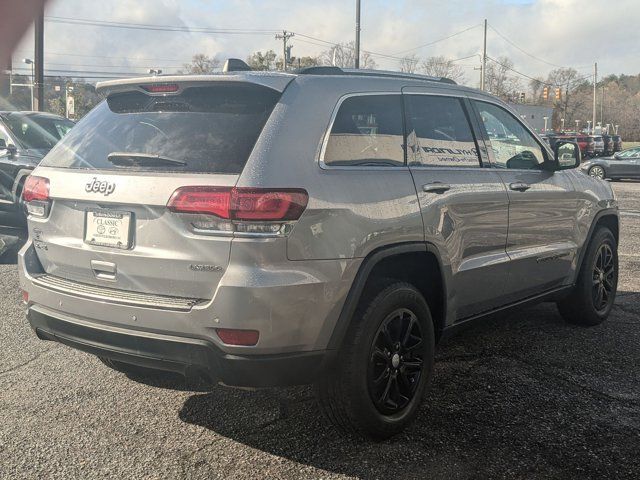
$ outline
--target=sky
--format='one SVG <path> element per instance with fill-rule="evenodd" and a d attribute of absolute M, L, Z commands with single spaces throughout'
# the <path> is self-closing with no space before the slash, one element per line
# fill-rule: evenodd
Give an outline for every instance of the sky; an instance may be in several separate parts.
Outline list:
<path fill-rule="evenodd" d="M 274 38 L 275 31 L 289 30 L 298 34 L 291 39 L 293 56 L 316 55 L 335 43 L 352 41 L 354 37 L 355 0 L 62 0 L 50 0 L 45 9 L 45 73 L 53 74 L 62 71 L 109 72 L 92 75 L 115 76 L 147 73 L 147 68 L 160 68 L 166 73 L 174 72 L 198 52 L 223 58 L 232 57 L 244 58 L 253 51 L 272 49 L 279 53 L 283 42 Z M 526 75 L 545 77 L 550 70 L 559 66 L 573 67 L 586 76 L 592 72 L 594 62 L 598 62 L 599 74 L 640 74 L 640 30 L 636 26 L 640 13 L 640 0 L 599 1 L 595 0 L 490 0 L 486 1 L 362 0 L 362 18 L 361 49 L 372 52 L 378 68 L 396 70 L 399 65 L 398 57 L 413 53 L 422 58 L 438 55 L 453 59 L 464 69 L 467 85 L 477 85 L 483 36 L 482 23 L 486 17 L 489 23 L 487 52 L 489 57 L 507 56 L 513 61 L 515 69 Z M 210 30 L 205 33 L 128 28 L 117 28 L 76 23 L 82 21 L 117 22 L 129 24 L 184 27 Z M 28 72 L 21 58 L 33 56 L 33 30 L 27 32 L 13 56 L 14 68 Z"/>

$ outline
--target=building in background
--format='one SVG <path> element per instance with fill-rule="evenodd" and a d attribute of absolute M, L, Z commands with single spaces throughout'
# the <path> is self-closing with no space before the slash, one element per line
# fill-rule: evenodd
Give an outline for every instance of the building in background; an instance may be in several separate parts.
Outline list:
<path fill-rule="evenodd" d="M 552 126 L 553 108 L 548 106 L 532 105 L 516 103 L 510 103 L 510 105 L 531 128 L 538 133 L 544 133 L 545 123 L 544 117 L 547 117 L 547 130 L 552 130 Z"/>

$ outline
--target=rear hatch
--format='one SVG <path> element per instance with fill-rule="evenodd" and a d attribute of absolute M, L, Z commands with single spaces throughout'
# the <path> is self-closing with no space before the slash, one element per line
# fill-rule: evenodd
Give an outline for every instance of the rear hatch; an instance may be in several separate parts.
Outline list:
<path fill-rule="evenodd" d="M 211 219 L 194 213 L 176 213 L 167 207 L 172 196 L 180 187 L 199 186 L 229 187 L 234 186 L 281 94 L 279 90 L 247 82 L 218 81 L 205 84 L 158 83 L 132 86 L 112 94 L 83 119 L 45 158 L 33 175 L 48 180 L 48 193 L 43 191 L 46 181 L 42 180 L 29 205 L 31 233 L 38 257 L 46 273 L 59 279 L 121 290 L 168 296 L 210 299 L 228 264 L 232 237 L 219 232 L 212 234 Z"/>

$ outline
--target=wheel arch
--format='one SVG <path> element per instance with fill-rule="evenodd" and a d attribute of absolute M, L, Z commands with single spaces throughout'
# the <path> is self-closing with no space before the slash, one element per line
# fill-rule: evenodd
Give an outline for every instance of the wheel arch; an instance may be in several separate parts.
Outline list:
<path fill-rule="evenodd" d="M 601 163 L 597 163 L 595 164 L 590 166 L 588 170 L 587 169 L 587 174 L 591 175 L 590 174 L 591 170 L 596 167 L 598 167 L 602 169 L 604 174 L 602 179 L 607 178 L 608 172 L 607 167 L 605 167 L 605 165 Z"/>
<path fill-rule="evenodd" d="M 447 307 L 447 283 L 441 257 L 436 247 L 429 243 L 423 243 L 418 242 L 394 245 L 378 249 L 368 255 L 363 261 L 356 275 L 341 311 L 329 341 L 328 350 L 338 350 L 341 346 L 358 304 L 362 297 L 367 285 L 379 278 L 392 278 L 411 283 L 423 294 L 431 311 L 437 341 L 440 337 L 445 326 Z"/>
<path fill-rule="evenodd" d="M 605 209 L 596 214 L 592 222 L 587 235 L 580 251 L 578 260 L 578 264 L 575 277 L 577 279 L 580 273 L 588 246 L 591 242 L 596 229 L 600 226 L 607 227 L 613 234 L 617 245 L 619 242 L 619 218 L 617 209 Z"/>

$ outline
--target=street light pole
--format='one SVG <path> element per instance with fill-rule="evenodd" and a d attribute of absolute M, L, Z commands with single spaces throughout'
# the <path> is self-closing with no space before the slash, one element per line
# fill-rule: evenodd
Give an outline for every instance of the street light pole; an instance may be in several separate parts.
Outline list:
<path fill-rule="evenodd" d="M 33 111 L 35 110 L 34 105 L 34 84 L 35 80 L 34 71 L 34 62 L 33 60 L 28 58 L 24 58 L 22 63 L 29 64 L 31 67 L 31 83 L 30 87 L 31 99 L 31 108 L 29 108 Z"/>
<path fill-rule="evenodd" d="M 593 105 L 592 120 L 592 124 L 595 129 L 596 117 L 596 104 L 597 72 L 597 63 L 595 63 L 594 66 L 594 73 L 593 94 Z M 594 133 L 591 131 L 590 129 L 590 133 Z"/>
<path fill-rule="evenodd" d="M 484 31 L 483 48 L 481 78 L 481 85 L 480 87 L 481 91 L 485 91 L 486 71 L 487 49 L 487 18 L 484 21 Z M 546 126 L 545 129 L 546 131 Z"/>
<path fill-rule="evenodd" d="M 565 119 L 563 118 L 561 118 L 561 131 L 564 132 Z"/>
<path fill-rule="evenodd" d="M 544 123 L 544 127 L 543 131 L 546 132 L 547 130 L 548 117 L 546 116 L 543 117 Z"/>
<path fill-rule="evenodd" d="M 360 23 L 361 17 L 361 0 L 356 0 L 356 30 L 355 35 L 356 33 L 355 40 L 355 68 L 358 69 L 360 68 L 360 41 L 361 21 Z"/>
<path fill-rule="evenodd" d="M 603 116 L 604 107 L 605 95 L 605 86 L 603 83 L 602 90 L 601 104 L 600 113 L 600 119 L 601 123 L 604 123 Z"/>

